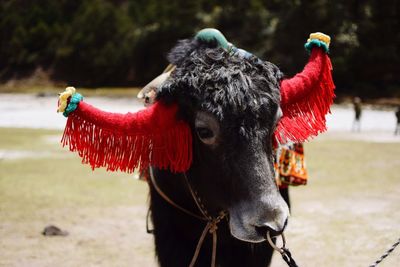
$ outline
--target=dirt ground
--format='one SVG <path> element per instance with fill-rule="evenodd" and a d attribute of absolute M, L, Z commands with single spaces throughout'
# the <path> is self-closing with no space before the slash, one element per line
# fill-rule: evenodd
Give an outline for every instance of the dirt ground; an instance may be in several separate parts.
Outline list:
<path fill-rule="evenodd" d="M 134 266 L 151 267 L 156 266 L 152 236 L 146 233 L 145 221 L 147 202 L 147 184 L 134 179 L 132 175 L 105 172 L 101 170 L 91 171 L 89 167 L 81 164 L 77 156 L 61 148 L 57 141 L 61 131 L 0 128 L 0 266 Z M 400 237 L 400 184 L 399 165 L 400 138 L 393 138 L 389 133 L 369 138 L 364 134 L 333 134 L 326 134 L 307 144 L 305 148 L 310 177 L 308 186 L 291 188 L 292 214 L 286 233 L 287 244 L 300 267 L 369 266 Z M 70 233 L 64 237 L 45 237 L 40 233 L 48 224 L 53 224 Z M 400 266 L 400 247 L 379 266 L 386 267 Z M 279 255 L 275 255 L 271 267 L 286 267 Z"/>
<path fill-rule="evenodd" d="M 43 210 L 37 213 L 38 219 L 22 222 L 2 222 L 0 230 L 2 238 L 0 243 L 1 253 L 0 266 L 104 266 L 156 266 L 152 242 L 152 237 L 145 232 L 145 216 L 146 210 L 144 206 L 101 208 L 85 208 L 50 210 Z M 45 237 L 40 234 L 41 230 L 50 223 L 68 231 L 69 235 L 65 237 Z"/>

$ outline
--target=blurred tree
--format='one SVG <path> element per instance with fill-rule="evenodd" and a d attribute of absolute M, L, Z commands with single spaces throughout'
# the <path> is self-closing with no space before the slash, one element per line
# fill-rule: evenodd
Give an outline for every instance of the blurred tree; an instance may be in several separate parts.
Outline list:
<path fill-rule="evenodd" d="M 199 22 L 197 15 L 199 11 L 201 1 L 172 0 L 167 3 L 157 0 L 128 0 L 128 9 L 129 15 L 136 27 L 136 38 L 138 41 L 134 56 L 135 59 L 134 64 L 136 73 L 137 81 L 142 84 L 146 83 L 163 70 L 167 66 L 166 54 L 179 39 L 187 38 L 193 35 Z"/>
<path fill-rule="evenodd" d="M 26 76 L 39 67 L 47 71 L 55 79 L 83 86 L 128 85 L 140 85 L 146 83 L 161 71 L 167 63 L 165 57 L 171 47 L 180 39 L 191 37 L 198 30 L 205 27 L 214 27 L 220 29 L 232 43 L 276 64 L 289 76 L 301 70 L 308 57 L 302 46 L 309 33 L 315 31 L 322 31 L 332 36 L 331 56 L 334 66 L 334 75 L 338 93 L 371 96 L 400 96 L 400 79 L 398 73 L 400 62 L 400 13 L 400 3 L 396 0 L 379 1 L 375 0 L 339 0 L 335 1 L 321 0 L 222 0 L 217 2 L 209 0 L 188 1 L 184 0 L 173 0 L 166 2 L 159 0 L 38 0 L 34 1 L 18 0 L 1 0 L 0 5 L 0 81 Z"/>
<path fill-rule="evenodd" d="M 273 36 L 275 32 L 275 28 L 277 20 L 275 16 L 273 16 L 265 6 L 262 1 L 258 0 L 242 1 L 223 0 L 218 2 L 218 5 L 208 5 L 201 15 L 203 19 L 203 23 L 210 27 L 214 27 L 219 29 L 226 35 L 228 39 L 238 47 L 242 47 L 265 59 L 269 59 L 269 55 L 272 49 L 271 42 Z"/>
<path fill-rule="evenodd" d="M 354 11 L 356 15 L 355 22 L 356 33 L 358 40 L 359 46 L 351 51 L 348 60 L 348 65 L 352 67 L 353 71 L 352 89 L 358 94 L 366 94 L 370 96 L 391 95 L 396 94 L 400 97 L 400 78 L 399 74 L 400 52 L 400 22 L 400 5 L 399 1 L 393 0 L 382 1 L 374 0 L 366 0 L 354 5 Z"/>
<path fill-rule="evenodd" d="M 62 26 L 63 22 L 63 3 L 68 1 L 53 1 L 49 0 L 33 1 L 24 1 L 13 0 L 9 1 L 4 1 L 0 2 L 0 58 L 0 78 L 9 78 L 14 75 L 23 75 L 37 67 L 42 67 L 46 68 L 50 66 L 54 57 L 55 50 L 59 44 L 59 41 L 62 36 L 63 32 Z"/>
<path fill-rule="evenodd" d="M 122 85 L 132 81 L 135 78 L 130 75 L 133 59 L 132 55 L 135 47 L 134 28 L 132 22 L 122 7 L 116 6 L 111 2 L 100 0 L 84 0 L 73 16 L 56 51 L 55 60 L 55 67 L 57 70 L 57 78 L 67 79 L 70 82 L 87 86 Z"/>

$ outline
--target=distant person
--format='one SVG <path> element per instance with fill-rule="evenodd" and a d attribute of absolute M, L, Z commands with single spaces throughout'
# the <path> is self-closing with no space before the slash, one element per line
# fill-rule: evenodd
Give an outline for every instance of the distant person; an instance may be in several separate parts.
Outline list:
<path fill-rule="evenodd" d="M 396 125 L 395 132 L 394 134 L 396 135 L 400 135 L 400 106 L 398 106 L 396 112 L 395 110 L 395 114 L 397 119 Z"/>
<path fill-rule="evenodd" d="M 360 121 L 362 113 L 362 105 L 361 100 L 359 97 L 355 97 L 353 101 L 353 105 L 355 114 L 355 118 L 353 124 L 352 131 L 355 131 L 360 132 L 361 130 L 361 123 Z"/>

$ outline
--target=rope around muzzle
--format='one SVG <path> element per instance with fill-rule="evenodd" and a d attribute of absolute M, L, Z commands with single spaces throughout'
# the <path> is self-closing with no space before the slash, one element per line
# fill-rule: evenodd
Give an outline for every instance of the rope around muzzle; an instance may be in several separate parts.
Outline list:
<path fill-rule="evenodd" d="M 220 221 L 226 217 L 228 213 L 225 211 L 221 211 L 217 217 L 210 216 L 207 210 L 202 203 L 200 198 L 192 188 L 188 180 L 186 173 L 183 173 L 184 178 L 194 201 L 195 201 L 196 205 L 202 214 L 202 216 L 196 214 L 184 208 L 177 204 L 166 195 L 161 189 L 156 182 L 154 176 L 152 168 L 151 167 L 149 171 L 150 175 L 150 180 L 158 194 L 167 202 L 174 207 L 191 216 L 200 220 L 207 221 L 207 223 L 200 237 L 195 250 L 194 254 L 190 263 L 188 267 L 194 267 L 207 234 L 209 232 L 212 236 L 212 250 L 211 267 L 216 267 L 216 259 L 217 237 L 217 231 L 218 227 L 217 225 Z"/>
<path fill-rule="evenodd" d="M 208 222 L 203 231 L 197 244 L 195 252 L 193 256 L 190 264 L 189 267 L 193 267 L 194 266 L 196 262 L 206 235 L 208 233 L 212 234 L 213 241 L 212 244 L 212 250 L 211 267 L 215 267 L 216 259 L 217 238 L 217 229 L 218 229 L 217 225 L 226 215 L 226 213 L 222 212 L 221 212 L 219 216 L 211 221 Z"/>

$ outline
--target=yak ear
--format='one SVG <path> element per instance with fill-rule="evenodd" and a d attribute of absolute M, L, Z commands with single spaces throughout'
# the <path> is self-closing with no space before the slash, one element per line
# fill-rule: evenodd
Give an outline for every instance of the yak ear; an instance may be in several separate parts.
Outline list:
<path fill-rule="evenodd" d="M 170 64 L 171 65 L 168 65 L 165 71 L 161 74 L 155 78 L 141 89 L 142 90 L 138 93 L 137 98 L 142 99 L 143 99 L 149 94 L 153 91 L 155 95 L 156 94 L 159 87 L 170 77 L 171 73 L 175 68 L 175 66 Z"/>
<path fill-rule="evenodd" d="M 331 72 L 332 68 L 331 62 L 329 56 L 320 48 L 313 48 L 308 62 L 303 71 L 292 78 L 288 79 L 283 79 L 281 83 L 281 106 L 283 114 L 275 132 L 275 140 L 281 144 L 289 142 L 303 142 L 312 137 L 316 136 L 320 133 L 326 131 L 326 114 L 331 111 L 329 110 L 335 96 L 334 91 L 334 85 Z"/>

